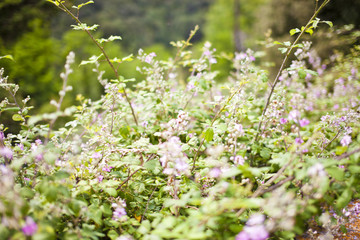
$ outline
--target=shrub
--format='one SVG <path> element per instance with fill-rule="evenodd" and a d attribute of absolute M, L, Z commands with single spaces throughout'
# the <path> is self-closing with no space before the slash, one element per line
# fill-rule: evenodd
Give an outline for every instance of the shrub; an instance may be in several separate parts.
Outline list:
<path fill-rule="evenodd" d="M 2 164 L 0 168 L 0 212 L 2 219 L 0 226 L 1 236 L 7 239 L 91 239 L 265 239 L 291 239 L 306 230 L 305 222 L 314 216 L 324 227 L 324 234 L 332 233 L 333 226 L 341 227 L 336 218 L 351 200 L 358 197 L 360 149 L 359 126 L 360 97 L 359 90 L 360 47 L 356 45 L 348 55 L 336 54 L 324 60 L 319 58 L 309 42 L 300 42 L 300 37 L 307 32 L 311 34 L 321 21 L 315 17 L 318 11 L 327 4 L 326 0 L 304 28 L 291 30 L 291 34 L 299 34 L 294 42 L 275 43 L 282 45 L 280 50 L 285 53 L 284 61 L 275 80 L 269 82 L 267 72 L 256 66 L 255 61 L 261 61 L 260 54 L 250 50 L 235 54 L 228 81 L 220 85 L 213 80 L 218 73 L 211 70 L 217 59 L 215 51 L 207 41 L 204 45 L 202 54 L 198 59 L 191 56 L 190 41 L 195 31 L 184 41 L 173 43 L 178 50 L 175 57 L 166 61 L 157 59 L 156 54 L 139 50 L 137 57 L 143 64 L 137 68 L 144 76 L 143 80 L 135 84 L 133 89 L 126 88 L 133 80 L 120 77 L 114 65 L 130 58 L 109 59 L 101 43 L 118 38 L 94 40 L 103 53 L 81 64 L 93 64 L 95 72 L 106 93 L 96 102 L 78 95 L 78 104 L 65 109 L 61 107 L 65 94 L 72 89 L 67 83 L 72 71 L 74 52 L 69 52 L 64 71 L 60 76 L 64 85 L 59 94 L 59 100 L 50 102 L 57 108 L 56 112 L 29 117 L 28 99 L 20 101 L 16 98 L 17 85 L 9 83 L 2 70 L 0 84 L 10 95 L 1 102 L 1 111 L 14 111 L 12 119 L 20 123 L 22 130 L 18 133 L 7 133 L 4 125 L 0 129 L 0 151 Z M 98 70 L 99 58 L 105 58 L 114 71 L 115 79 L 102 79 L 104 73 Z M 53 129 L 56 119 L 69 115 L 73 119 L 58 129 Z M 76 28 L 89 32 L 93 28 L 85 25 L 74 15 L 79 24 Z M 295 49 L 295 59 L 286 68 L 286 61 Z M 65 11 L 69 11 L 61 1 L 50 1 Z M 188 75 L 180 74 L 181 69 L 189 70 Z"/>

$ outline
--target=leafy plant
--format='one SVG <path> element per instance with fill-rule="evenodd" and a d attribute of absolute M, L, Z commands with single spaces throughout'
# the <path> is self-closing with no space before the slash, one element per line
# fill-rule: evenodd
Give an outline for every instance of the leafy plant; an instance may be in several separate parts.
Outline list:
<path fill-rule="evenodd" d="M 218 72 L 211 70 L 217 61 L 216 51 L 206 42 L 199 57 L 195 58 L 191 48 L 191 40 L 197 29 L 191 32 L 188 40 L 171 43 L 178 49 L 176 55 L 168 60 L 158 60 L 155 52 L 147 53 L 140 49 L 137 56 L 109 58 L 103 43 L 121 38 L 96 39 L 89 30 L 95 30 L 79 20 L 78 10 L 93 1 L 70 8 L 62 1 L 50 1 L 73 18 L 77 23 L 75 30 L 85 31 L 100 51 L 99 55 L 83 61 L 82 65 L 91 65 L 105 93 L 97 102 L 77 95 L 78 104 L 64 109 L 62 105 L 66 93 L 72 89 L 68 84 L 71 77 L 75 53 L 70 52 L 65 63 L 65 70 L 60 76 L 63 81 L 58 100 L 50 101 L 56 108 L 55 112 L 31 116 L 27 98 L 20 102 L 16 97 L 19 86 L 9 82 L 1 70 L 0 86 L 10 94 L 0 104 L 0 112 L 13 112 L 12 119 L 20 124 L 22 129 L 18 134 L 8 133 L 5 126 L 0 125 L 0 152 L 2 164 L 0 168 L 0 213 L 2 217 L 0 231 L 3 238 L 22 239 L 186 239 L 291 239 L 307 230 L 304 223 L 314 216 L 323 227 L 322 235 L 337 234 L 334 229 L 344 229 L 340 220 L 341 212 L 353 198 L 358 198 L 360 149 L 359 126 L 360 87 L 358 70 L 360 47 L 355 45 L 349 55 L 340 54 L 321 60 L 309 42 L 300 42 L 300 36 L 314 30 L 320 21 L 315 16 L 330 1 L 324 1 L 316 10 L 314 15 L 292 43 L 279 43 L 286 49 L 283 63 L 274 81 L 269 83 L 267 72 L 254 64 L 259 55 L 251 50 L 235 54 L 228 82 L 220 84 L 214 80 Z M 120 76 L 116 66 L 135 57 L 142 63 L 137 68 L 144 78 L 137 82 Z M 114 75 L 113 79 L 106 79 L 99 67 L 102 60 L 110 66 Z M 56 130 L 54 122 L 65 116 L 73 119 Z M 287 64 L 294 49 L 296 59 Z"/>

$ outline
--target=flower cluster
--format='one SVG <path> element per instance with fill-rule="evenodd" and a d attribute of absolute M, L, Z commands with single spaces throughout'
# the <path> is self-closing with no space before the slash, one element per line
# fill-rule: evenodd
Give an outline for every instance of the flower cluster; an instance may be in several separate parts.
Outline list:
<path fill-rule="evenodd" d="M 235 238 L 237 240 L 264 240 L 268 239 L 269 235 L 269 232 L 265 229 L 267 228 L 263 225 L 265 218 L 265 216 L 260 214 L 256 214 L 251 216 L 250 217 L 243 229 Z"/>

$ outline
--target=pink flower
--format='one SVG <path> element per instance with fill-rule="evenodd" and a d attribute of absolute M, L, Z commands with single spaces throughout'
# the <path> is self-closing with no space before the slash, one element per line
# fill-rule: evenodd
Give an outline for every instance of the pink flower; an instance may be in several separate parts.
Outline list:
<path fill-rule="evenodd" d="M 295 143 L 299 145 L 303 143 L 304 141 L 300 138 L 296 138 L 295 141 Z"/>
<path fill-rule="evenodd" d="M 290 121 L 292 120 L 297 123 L 298 119 L 300 116 L 300 112 L 297 110 L 293 110 L 289 113 L 288 118 Z"/>
<path fill-rule="evenodd" d="M 280 119 L 280 124 L 284 124 L 287 123 L 287 119 L 283 118 Z"/>
<path fill-rule="evenodd" d="M 97 158 L 101 158 L 102 156 L 102 154 L 98 152 L 95 152 L 92 156 L 92 158 L 97 159 Z"/>
<path fill-rule="evenodd" d="M 11 160 L 13 157 L 13 153 L 11 149 L 6 147 L 2 147 L 4 148 L 0 148 L 0 155 L 6 159 L 7 159 Z"/>
<path fill-rule="evenodd" d="M 348 146 L 352 141 L 351 137 L 349 135 L 345 135 L 340 142 L 342 146 Z"/>
<path fill-rule="evenodd" d="M 98 178 L 99 183 L 102 182 L 104 177 L 101 175 L 99 175 Z"/>
<path fill-rule="evenodd" d="M 26 217 L 26 221 L 24 227 L 23 225 L 22 230 L 24 234 L 24 235 L 28 236 L 32 236 L 37 230 L 37 225 L 31 217 Z"/>
<path fill-rule="evenodd" d="M 300 127 L 303 127 L 309 124 L 311 122 L 307 119 L 304 118 L 299 121 Z"/>

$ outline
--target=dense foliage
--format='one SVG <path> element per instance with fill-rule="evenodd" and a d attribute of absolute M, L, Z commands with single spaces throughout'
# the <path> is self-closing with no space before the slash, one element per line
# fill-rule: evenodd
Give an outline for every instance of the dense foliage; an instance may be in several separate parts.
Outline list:
<path fill-rule="evenodd" d="M 177 50 L 175 57 L 160 61 L 155 52 L 146 52 L 140 48 L 136 57 L 141 62 L 137 69 L 143 78 L 140 82 L 122 77 L 117 70 L 118 65 L 131 60 L 133 56 L 108 56 L 104 43 L 121 39 L 116 36 L 96 40 L 91 32 L 97 27 L 84 24 L 61 0 L 49 1 L 73 17 L 79 23 L 72 28 L 86 31 L 101 52 L 80 64 L 92 67 L 92 72 L 106 91 L 99 100 L 93 100 L 77 95 L 77 105 L 63 108 L 64 96 L 73 89 L 69 84 L 72 77 L 75 52 L 68 53 L 64 70 L 60 75 L 63 82 L 58 99 L 50 102 L 57 111 L 39 115 L 30 115 L 32 107 L 28 107 L 29 98 L 20 101 L 16 96 L 19 86 L 10 82 L 1 69 L 0 86 L 9 94 L 0 104 L 0 113 L 12 112 L 12 120 L 20 124 L 22 130 L 17 134 L 8 132 L 6 126 L 0 124 L 0 212 L 1 218 L 0 235 L 7 239 L 245 239 L 257 240 L 271 239 L 291 239 L 307 230 L 305 224 L 312 216 L 323 229 L 322 236 L 335 235 L 339 229 L 346 231 L 340 218 L 346 205 L 354 198 L 358 198 L 360 163 L 360 46 L 354 45 L 349 54 L 336 53 L 325 59 L 320 58 L 309 42 L 300 40 L 304 34 L 313 34 L 319 24 L 332 24 L 315 17 L 328 1 L 323 2 L 305 27 L 289 31 L 296 39 L 292 42 L 271 42 L 271 46 L 279 46 L 284 58 L 283 63 L 274 81 L 268 80 L 268 73 L 257 65 L 263 54 L 250 50 L 235 53 L 232 59 L 232 68 L 227 81 L 220 84 L 214 80 L 219 72 L 212 70 L 217 61 L 216 51 L 209 42 L 204 43 L 200 57 L 193 54 L 190 42 L 196 31 L 191 31 L 188 40 L 171 43 Z M 61 117 L 70 117 L 71 121 L 56 129 L 55 124 Z M 112 77 L 105 79 L 101 64 L 108 64 Z M 86 5 L 77 5 L 77 10 Z"/>

